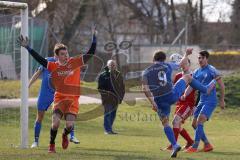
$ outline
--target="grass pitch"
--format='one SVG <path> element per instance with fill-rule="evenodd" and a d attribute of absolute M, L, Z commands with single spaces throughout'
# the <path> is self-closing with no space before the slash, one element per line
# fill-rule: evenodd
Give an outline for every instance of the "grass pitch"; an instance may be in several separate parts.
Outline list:
<path fill-rule="evenodd" d="M 41 160 L 60 159 L 69 159 L 98 160 L 100 159 L 107 160 L 164 160 L 169 159 L 170 152 L 160 150 L 168 145 L 168 142 L 165 136 L 157 116 L 150 108 L 149 103 L 142 101 L 144 102 L 139 102 L 134 106 L 129 106 L 125 103 L 119 106 L 115 123 L 115 130 L 120 134 L 116 135 L 104 135 L 103 130 L 103 117 L 99 116 L 97 117 L 94 115 L 101 115 L 102 112 L 101 107 L 93 112 L 89 112 L 87 116 L 95 117 L 87 121 L 81 121 L 81 115 L 86 117 L 85 113 L 92 110 L 98 106 L 96 105 L 82 105 L 80 109 L 81 113 L 75 127 L 75 131 L 76 137 L 82 142 L 79 144 L 71 144 L 67 150 L 63 150 L 61 147 L 61 137 L 64 121 L 62 121 L 61 128 L 59 129 L 56 141 L 56 154 L 49 154 L 47 153 L 49 138 L 49 132 L 51 121 L 51 111 L 48 111 L 45 117 L 40 138 L 40 147 L 36 149 L 19 149 L 20 134 L 19 123 L 19 108 L 15 109 L 0 109 L 0 159 L 16 159 L 37 159 Z M 205 130 L 210 141 L 213 145 L 215 147 L 213 152 L 189 154 L 180 152 L 177 159 L 184 160 L 240 160 L 240 143 L 239 139 L 240 135 L 240 109 L 236 109 L 229 108 L 223 111 L 222 112 L 218 107 L 212 118 L 205 126 Z M 33 127 L 36 110 L 35 108 L 30 108 L 29 125 L 29 145 L 31 145 L 33 138 Z M 193 135 L 193 130 L 191 127 L 191 120 L 187 120 L 184 127 Z M 179 142 L 182 146 L 186 144 L 180 136 Z M 203 147 L 201 143 L 199 147 Z"/>

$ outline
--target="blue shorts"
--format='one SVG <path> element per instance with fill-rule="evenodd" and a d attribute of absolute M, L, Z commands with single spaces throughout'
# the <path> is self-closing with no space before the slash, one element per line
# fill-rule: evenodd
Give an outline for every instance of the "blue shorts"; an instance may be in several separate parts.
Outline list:
<path fill-rule="evenodd" d="M 45 93 L 40 92 L 38 99 L 37 104 L 38 111 L 47 111 L 47 110 L 52 103 L 54 99 L 54 94 L 51 92 L 43 92 Z"/>
<path fill-rule="evenodd" d="M 201 114 L 205 115 L 207 117 L 208 121 L 211 116 L 213 112 L 217 105 L 217 103 L 211 102 L 212 103 L 208 102 L 200 102 L 197 107 L 194 113 L 194 118 L 196 118 Z"/>
<path fill-rule="evenodd" d="M 181 79 L 177 81 L 173 87 L 172 92 L 166 95 L 157 97 L 154 97 L 154 100 L 157 105 L 157 111 L 158 115 L 160 118 L 161 119 L 165 117 L 169 117 L 171 110 L 171 105 L 177 102 L 184 92 L 186 88 L 186 82 L 182 79 Z"/>

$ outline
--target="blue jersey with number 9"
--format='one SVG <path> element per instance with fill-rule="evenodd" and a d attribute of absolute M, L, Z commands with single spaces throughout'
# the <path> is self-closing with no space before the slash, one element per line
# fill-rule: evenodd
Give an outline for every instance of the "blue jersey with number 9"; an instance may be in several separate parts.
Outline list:
<path fill-rule="evenodd" d="M 148 86 L 150 91 L 153 95 L 154 97 L 163 96 L 168 94 L 172 92 L 173 85 L 171 77 L 172 77 L 172 71 L 178 69 L 179 69 L 179 65 L 176 63 L 170 63 L 160 62 L 156 62 L 151 66 L 144 70 L 143 75 L 143 80 L 147 86 Z"/>

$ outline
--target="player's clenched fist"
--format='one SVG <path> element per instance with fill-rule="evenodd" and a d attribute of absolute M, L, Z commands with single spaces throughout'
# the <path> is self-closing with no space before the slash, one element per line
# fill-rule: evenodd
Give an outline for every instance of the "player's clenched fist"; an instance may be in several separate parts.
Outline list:
<path fill-rule="evenodd" d="M 186 53 L 186 55 L 191 55 L 192 54 L 193 48 L 187 48 Z"/>

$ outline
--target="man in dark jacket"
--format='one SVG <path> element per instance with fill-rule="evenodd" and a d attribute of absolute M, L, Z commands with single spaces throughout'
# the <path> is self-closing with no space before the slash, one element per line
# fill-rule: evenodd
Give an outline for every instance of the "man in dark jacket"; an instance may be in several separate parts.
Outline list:
<path fill-rule="evenodd" d="M 108 60 L 107 65 L 104 69 L 106 70 L 100 74 L 98 81 L 98 89 L 101 95 L 102 103 L 104 107 L 104 124 L 105 134 L 116 134 L 116 132 L 113 132 L 112 127 L 116 116 L 116 112 L 118 107 L 118 104 L 121 104 L 122 101 L 125 93 L 125 86 L 123 80 L 123 78 L 120 72 L 116 70 L 116 62 L 113 60 Z"/>

